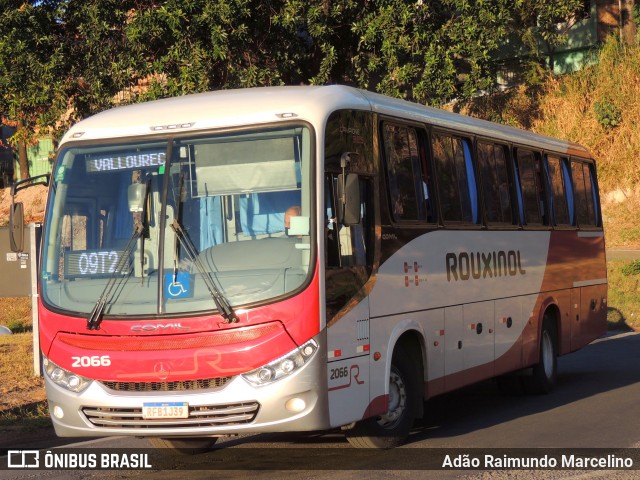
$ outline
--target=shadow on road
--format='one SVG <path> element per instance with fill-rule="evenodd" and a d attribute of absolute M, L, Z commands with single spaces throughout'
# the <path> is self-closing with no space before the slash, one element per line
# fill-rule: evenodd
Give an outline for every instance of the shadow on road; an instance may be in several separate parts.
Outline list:
<path fill-rule="evenodd" d="M 558 376 L 556 388 L 548 395 L 537 395 L 509 396 L 501 394 L 495 381 L 488 381 L 432 399 L 427 404 L 427 414 L 412 436 L 411 441 L 416 442 L 424 440 L 458 436 L 562 407 L 605 393 L 633 385 L 640 381 L 640 334 L 621 332 L 611 332 L 604 337 L 579 351 L 559 358 Z M 606 406 L 614 412 L 617 407 L 614 403 Z"/>

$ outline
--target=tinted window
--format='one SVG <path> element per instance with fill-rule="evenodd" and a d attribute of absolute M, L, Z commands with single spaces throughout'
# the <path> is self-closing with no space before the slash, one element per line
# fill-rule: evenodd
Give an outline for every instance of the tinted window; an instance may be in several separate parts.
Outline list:
<path fill-rule="evenodd" d="M 551 189 L 551 194 L 553 221 L 555 225 L 570 225 L 571 223 L 567 199 L 566 190 L 567 183 L 565 178 L 566 174 L 566 159 L 548 155 L 547 159 L 549 178 Z"/>
<path fill-rule="evenodd" d="M 439 189 L 441 212 L 444 222 L 477 222 L 477 194 L 475 186 L 475 179 L 468 140 L 441 134 L 434 134 L 432 140 L 432 149 Z"/>
<path fill-rule="evenodd" d="M 542 184 L 541 165 L 539 154 L 525 149 L 517 149 L 517 165 L 519 176 L 523 206 L 524 217 L 523 222 L 526 224 L 547 224 L 545 216 L 543 182 Z"/>
<path fill-rule="evenodd" d="M 587 226 L 594 226 L 598 225 L 597 214 L 594 177 L 590 164 L 577 161 L 573 161 L 571 166 L 575 196 L 575 202 L 578 225 Z"/>
<path fill-rule="evenodd" d="M 478 161 L 483 192 L 486 218 L 488 223 L 505 223 L 512 224 L 513 218 L 511 203 L 507 165 L 507 158 L 505 146 L 480 142 L 478 145 Z"/>
<path fill-rule="evenodd" d="M 415 129 L 410 127 L 389 124 L 385 124 L 383 128 L 383 136 L 388 183 L 392 216 L 394 220 L 422 220 L 426 218 L 426 206 L 425 201 L 428 197 L 427 187 L 422 178 L 422 162 L 420 158 L 417 133 Z"/>

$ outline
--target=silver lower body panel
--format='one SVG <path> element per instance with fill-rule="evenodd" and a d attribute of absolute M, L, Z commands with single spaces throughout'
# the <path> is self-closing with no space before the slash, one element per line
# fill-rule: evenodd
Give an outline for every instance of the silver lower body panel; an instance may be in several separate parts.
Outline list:
<path fill-rule="evenodd" d="M 289 431 L 311 431 L 329 428 L 326 377 L 326 345 L 324 331 L 315 338 L 320 347 L 313 358 L 301 369 L 290 376 L 268 385 L 257 387 L 252 385 L 240 375 L 230 378 L 220 387 L 198 390 L 168 391 L 164 390 L 150 391 L 115 390 L 96 380 L 82 393 L 76 394 L 63 389 L 52 382 L 45 376 L 45 384 L 51 416 L 57 435 L 63 437 L 133 436 L 152 437 L 185 437 Z M 189 418 L 144 419 L 142 415 L 143 403 L 186 402 L 189 407 Z"/>

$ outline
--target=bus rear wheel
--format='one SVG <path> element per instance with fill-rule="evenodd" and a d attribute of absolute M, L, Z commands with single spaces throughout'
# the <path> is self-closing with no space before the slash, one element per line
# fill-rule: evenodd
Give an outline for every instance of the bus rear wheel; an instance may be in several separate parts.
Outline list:
<path fill-rule="evenodd" d="M 357 422 L 354 427 L 344 432 L 347 439 L 352 446 L 358 448 L 381 448 L 385 449 L 392 448 L 402 445 L 408 436 L 418 411 L 419 392 L 417 372 L 409 357 L 405 353 L 397 352 L 393 355 L 389 381 L 389 388 L 388 411 L 382 415 Z"/>
<path fill-rule="evenodd" d="M 217 437 L 185 438 L 167 438 L 149 437 L 148 440 L 152 447 L 157 448 L 168 448 L 180 454 L 189 455 L 204 453 L 210 450 L 215 444 L 217 440 Z"/>
<path fill-rule="evenodd" d="M 550 392 L 553 388 L 556 382 L 557 372 L 557 353 L 558 349 L 557 344 L 556 331 L 554 327 L 554 323 L 549 317 L 545 316 L 541 332 L 539 357 L 539 361 L 533 368 L 532 375 L 524 378 L 524 383 L 525 389 L 528 393 L 539 394 L 545 394 Z"/>

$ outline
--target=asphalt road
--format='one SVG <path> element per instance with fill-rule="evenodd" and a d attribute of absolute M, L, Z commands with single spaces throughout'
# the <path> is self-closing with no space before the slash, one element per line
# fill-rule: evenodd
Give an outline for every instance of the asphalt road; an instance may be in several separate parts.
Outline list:
<path fill-rule="evenodd" d="M 480 469 L 473 471 L 445 470 L 426 470 L 425 465 L 440 464 L 447 455 L 480 455 L 490 449 L 489 453 L 510 454 L 511 449 L 523 448 L 526 456 L 535 449 L 550 449 L 551 455 L 578 454 L 589 448 L 640 448 L 640 333 L 612 333 L 580 351 L 559 359 L 558 387 L 548 396 L 502 396 L 493 382 L 486 382 L 433 399 L 427 403 L 427 416 L 414 430 L 407 445 L 395 452 L 361 451 L 351 449 L 339 433 L 262 435 L 224 440 L 228 448 L 191 457 L 174 458 L 162 453 L 163 470 L 149 471 L 109 471 L 11 470 L 0 471 L 0 480 L 24 478 L 66 479 L 105 478 L 131 479 L 216 478 L 303 478 L 307 479 L 416 478 L 470 478 L 482 480 L 540 478 L 605 479 L 640 478 L 640 470 L 629 472 L 586 470 L 526 470 Z M 78 447 L 94 452 L 122 447 L 133 453 L 149 447 L 145 440 L 119 437 L 82 442 Z M 640 449 L 630 451 L 636 466 L 640 468 Z"/>

